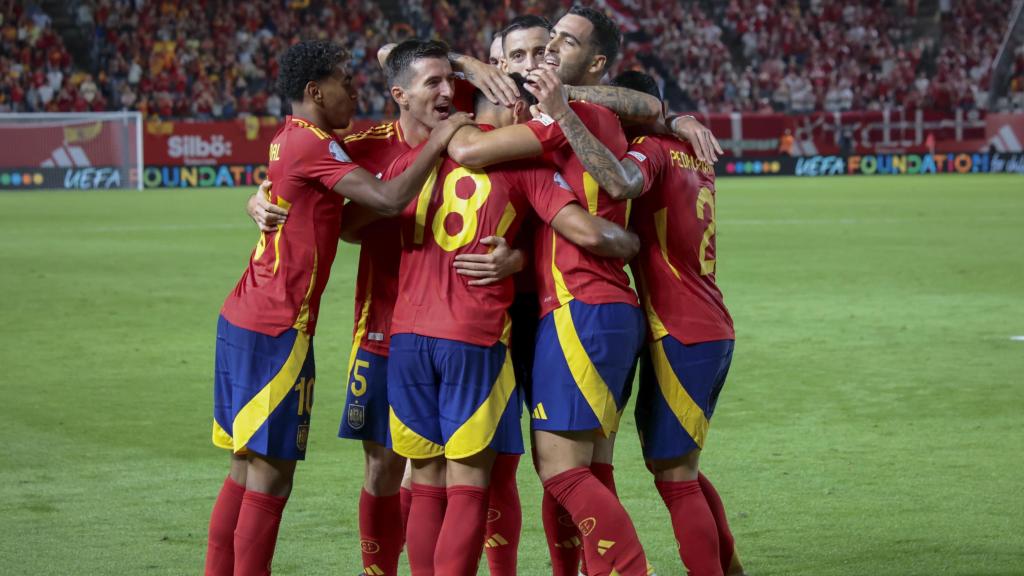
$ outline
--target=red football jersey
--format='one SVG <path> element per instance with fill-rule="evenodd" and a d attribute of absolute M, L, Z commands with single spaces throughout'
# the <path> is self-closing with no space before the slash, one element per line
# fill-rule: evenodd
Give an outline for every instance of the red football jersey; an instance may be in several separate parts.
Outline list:
<path fill-rule="evenodd" d="M 356 283 L 353 337 L 363 349 L 375 354 L 387 356 L 389 352 L 389 339 L 391 319 L 398 287 L 398 277 L 401 248 L 398 218 L 381 219 L 369 225 L 363 230 Z M 362 132 L 350 135 L 344 139 L 344 147 L 355 162 L 379 177 L 394 160 L 411 149 L 404 139 L 398 120 L 381 124 Z"/>
<path fill-rule="evenodd" d="M 638 305 L 636 294 L 630 287 L 623 260 L 596 256 L 576 246 L 549 228 L 544 228 L 539 235 L 535 264 L 542 316 L 573 299 L 578 299 L 589 304 L 622 303 Z M 559 170 L 575 193 L 579 202 L 593 214 L 625 227 L 629 209 L 629 202 L 615 201 L 603 191 L 580 163 L 558 124 L 547 115 L 526 122 L 543 145 L 545 160 Z M 574 101 L 570 105 L 590 131 L 609 148 L 612 153 L 621 158 L 627 152 L 627 142 L 617 117 L 611 110 L 594 104 Z"/>
<path fill-rule="evenodd" d="M 237 326 L 268 335 L 276 336 L 293 327 L 313 336 L 321 298 L 336 254 L 344 198 L 331 190 L 343 177 L 358 167 L 343 150 L 335 138 L 303 119 L 289 116 L 271 142 L 268 177 L 274 183 L 268 200 L 289 210 L 289 219 L 274 232 L 262 233 L 245 271 L 232 293 L 228 295 L 221 312 L 228 321 Z"/>
<path fill-rule="evenodd" d="M 642 242 L 641 252 L 632 263 L 653 338 L 658 339 L 668 334 L 686 344 L 734 338 L 733 323 L 715 280 L 716 257 L 715 240 L 715 174 L 711 164 L 697 160 L 691 145 L 669 136 L 647 136 L 634 139 L 627 157 L 638 165 L 644 177 L 643 195 L 633 203 L 631 221 Z"/>
<path fill-rule="evenodd" d="M 402 215 L 402 233 L 403 245 L 398 296 L 392 321 L 392 333 L 410 333 L 486 346 L 492 345 L 502 338 L 507 322 L 506 312 L 513 300 L 515 291 L 512 277 L 488 286 L 468 286 L 469 278 L 456 273 L 453 263 L 458 254 L 485 253 L 491 248 L 479 242 L 487 236 L 502 236 L 512 244 L 524 219 L 533 211 L 546 224 L 563 208 L 577 199 L 554 171 L 523 162 L 501 164 L 482 170 L 469 170 L 447 158 L 425 185 L 419 197 Z M 384 177 L 400 174 L 416 158 L 413 152 L 398 159 Z"/>

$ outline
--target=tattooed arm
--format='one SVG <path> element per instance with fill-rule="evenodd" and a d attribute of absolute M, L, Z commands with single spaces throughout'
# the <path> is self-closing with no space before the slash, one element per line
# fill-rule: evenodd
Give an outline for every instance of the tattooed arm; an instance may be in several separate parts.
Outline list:
<path fill-rule="evenodd" d="M 658 99 L 648 94 L 627 88 L 612 86 L 566 86 L 568 100 L 582 100 L 609 108 L 616 113 L 624 124 L 649 124 L 658 121 L 662 113 L 662 104 Z"/>
<path fill-rule="evenodd" d="M 635 198 L 641 194 L 643 186 L 643 176 L 634 162 L 628 161 L 621 161 L 599 140 L 590 132 L 579 117 L 568 104 L 567 97 L 558 78 L 552 71 L 544 69 L 531 72 L 526 88 L 537 97 L 541 108 L 555 119 L 579 160 L 603 190 L 616 199 Z"/>

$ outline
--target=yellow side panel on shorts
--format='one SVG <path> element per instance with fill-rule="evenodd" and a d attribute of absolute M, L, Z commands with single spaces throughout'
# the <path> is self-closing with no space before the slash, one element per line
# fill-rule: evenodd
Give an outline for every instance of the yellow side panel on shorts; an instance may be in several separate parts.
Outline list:
<path fill-rule="evenodd" d="M 510 353 L 506 348 L 505 359 L 496 381 L 492 387 L 491 392 L 481 405 L 450 437 L 445 447 L 445 456 L 449 459 L 457 459 L 472 456 L 484 450 L 490 445 L 511 396 L 515 388 L 515 380 Z"/>
<path fill-rule="evenodd" d="M 602 432 L 606 437 L 616 430 L 618 422 L 618 408 L 605 382 L 589 357 L 577 333 L 568 305 L 563 305 L 552 312 L 559 341 L 570 371 L 579 389 L 601 424 Z"/>
<path fill-rule="evenodd" d="M 407 426 L 398 418 L 393 409 L 389 409 L 389 425 L 392 438 L 393 450 L 398 454 L 405 457 L 415 459 L 423 459 L 432 458 L 444 455 L 444 447 L 423 437 Z"/>
<path fill-rule="evenodd" d="M 702 448 L 709 428 L 709 423 L 702 410 L 693 400 L 676 375 L 665 353 L 662 339 L 650 344 L 652 361 L 661 393 L 683 428 L 689 433 L 698 447 Z"/>
<path fill-rule="evenodd" d="M 296 338 L 289 356 L 280 370 L 237 414 L 233 423 L 234 441 L 234 449 L 236 453 L 241 451 L 253 435 L 263 424 L 268 417 L 293 388 L 307 357 L 311 336 L 301 331 L 296 334 Z"/>
<path fill-rule="evenodd" d="M 213 420 L 212 439 L 213 443 L 216 447 L 233 450 L 234 446 L 233 439 L 218 423 L 215 419 Z"/>

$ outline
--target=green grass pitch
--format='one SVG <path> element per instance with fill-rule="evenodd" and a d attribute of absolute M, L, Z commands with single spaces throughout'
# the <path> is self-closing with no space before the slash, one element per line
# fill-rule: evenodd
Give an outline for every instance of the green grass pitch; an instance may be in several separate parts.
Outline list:
<path fill-rule="evenodd" d="M 712 427 L 703 466 L 725 499 L 741 557 L 753 575 L 1024 575 L 1024 342 L 1010 339 L 1024 334 L 1024 179 L 1012 176 L 927 176 L 820 179 L 720 179 L 718 195 L 719 278 L 738 328 L 735 361 Z M 0 574 L 197 574 L 201 569 L 209 510 L 227 467 L 227 456 L 209 444 L 215 322 L 222 300 L 235 283 L 258 236 L 242 211 L 249 189 L 0 193 L 0 292 L 3 296 L 0 336 L 0 435 Z M 278 545 L 274 573 L 354 575 L 360 572 L 356 506 L 362 467 L 361 447 L 335 438 L 342 407 L 342 372 L 349 349 L 356 250 L 348 245 L 340 251 L 324 301 L 316 347 L 320 370 L 308 461 L 301 465 Z M 617 483 L 652 561 L 662 576 L 683 574 L 666 513 L 643 466 L 629 415 L 617 452 Z M 521 575 L 549 574 L 539 517 L 539 486 L 527 460 L 519 471 L 524 512 Z"/>

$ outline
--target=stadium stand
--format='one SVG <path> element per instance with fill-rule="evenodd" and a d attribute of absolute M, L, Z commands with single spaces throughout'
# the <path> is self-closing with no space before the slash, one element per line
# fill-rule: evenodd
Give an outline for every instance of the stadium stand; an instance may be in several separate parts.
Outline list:
<path fill-rule="evenodd" d="M 226 0 L 73 0 L 36 5 L 13 2 L 4 10 L 0 40 L 0 111 L 88 111 L 129 109 L 164 118 L 224 119 L 247 115 L 281 116 L 283 104 L 271 88 L 276 75 L 275 55 L 295 39 L 325 36 L 352 48 L 357 81 L 364 86 L 360 117 L 389 116 L 395 112 L 374 55 L 379 45 L 412 36 L 445 38 L 458 50 L 473 55 L 485 54 L 491 38 L 512 15 L 530 12 L 554 15 L 571 3 L 567 1 L 505 0 L 361 0 L 340 4 L 315 0 L 257 0 L 250 2 Z M 627 34 L 618 70 L 639 69 L 656 76 L 673 110 L 791 112 L 866 110 L 894 107 L 943 111 L 985 109 L 994 60 L 1006 30 L 1008 3 L 998 0 L 927 2 L 912 0 L 870 0 L 856 4 L 834 0 L 731 0 L 727 2 L 660 0 L 600 0 L 596 3 L 614 15 Z M 1024 49 L 1016 48 L 1004 109 L 1024 109 Z"/>

